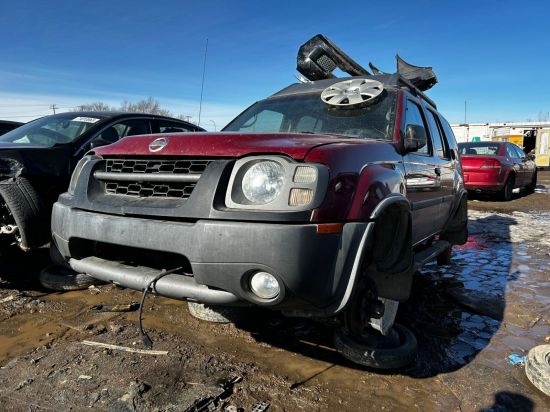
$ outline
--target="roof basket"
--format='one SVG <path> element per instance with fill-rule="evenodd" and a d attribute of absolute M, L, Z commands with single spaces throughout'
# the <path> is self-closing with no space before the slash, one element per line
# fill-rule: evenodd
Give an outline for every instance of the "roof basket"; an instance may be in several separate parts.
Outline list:
<path fill-rule="evenodd" d="M 416 87 L 421 91 L 425 91 L 429 89 L 434 86 L 437 82 L 437 78 L 432 68 L 433 67 L 425 67 L 417 66 L 410 64 L 405 61 L 397 54 L 396 56 L 397 64 L 397 73 L 403 77 L 408 80 Z"/>
<path fill-rule="evenodd" d="M 332 78 L 336 78 L 332 73 L 337 67 L 352 76 L 356 76 L 369 75 L 369 72 L 341 50 L 333 43 L 321 34 L 317 34 L 300 47 L 297 57 L 297 70 L 308 79 L 313 81 Z"/>
<path fill-rule="evenodd" d="M 317 34 L 301 46 L 298 52 L 297 59 L 297 70 L 308 79 L 312 81 L 335 78 L 333 71 L 337 68 L 347 73 L 351 76 L 362 76 L 371 74 L 368 70 L 363 67 L 346 54 L 332 42 L 321 34 Z M 397 73 L 415 87 L 421 91 L 427 90 L 437 83 L 436 75 L 431 67 L 422 67 L 412 65 L 406 62 L 398 55 L 396 55 L 397 65 Z M 385 74 L 371 63 L 368 64 L 374 75 Z"/>

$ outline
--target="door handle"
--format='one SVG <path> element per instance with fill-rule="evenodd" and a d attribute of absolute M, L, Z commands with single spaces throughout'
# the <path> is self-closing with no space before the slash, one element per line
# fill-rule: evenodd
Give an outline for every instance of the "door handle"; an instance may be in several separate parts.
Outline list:
<path fill-rule="evenodd" d="M 436 175 L 439 176 L 441 175 L 441 169 L 439 167 L 435 167 L 435 169 L 434 170 Z"/>

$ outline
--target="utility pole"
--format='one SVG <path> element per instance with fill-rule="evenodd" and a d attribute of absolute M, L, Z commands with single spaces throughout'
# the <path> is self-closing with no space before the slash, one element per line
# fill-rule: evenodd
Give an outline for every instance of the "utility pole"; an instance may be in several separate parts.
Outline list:
<path fill-rule="evenodd" d="M 201 88 L 200 102 L 199 106 L 198 125 L 200 126 L 201 119 L 202 103 L 203 97 L 203 93 L 205 78 L 206 63 L 208 44 L 208 38 L 206 38 L 205 53 L 204 52 L 203 70 Z"/>
<path fill-rule="evenodd" d="M 55 105 L 57 104 L 53 104 L 50 106 L 50 109 L 54 110 L 53 111 L 54 116 L 56 113 L 56 109 L 59 108 Z"/>

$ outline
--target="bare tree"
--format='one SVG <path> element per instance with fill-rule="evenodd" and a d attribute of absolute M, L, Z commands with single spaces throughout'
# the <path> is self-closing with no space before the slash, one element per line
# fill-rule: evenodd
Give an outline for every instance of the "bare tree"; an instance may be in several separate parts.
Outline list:
<path fill-rule="evenodd" d="M 161 108 L 159 102 L 151 96 L 149 98 L 141 100 L 135 103 L 125 100 L 120 103 L 119 107 L 112 107 L 105 103 L 100 101 L 95 102 L 78 106 L 74 111 L 119 111 L 139 113 L 146 113 L 166 116 L 173 117 L 172 112 L 166 109 Z"/>
<path fill-rule="evenodd" d="M 117 109 L 111 107 L 107 104 L 103 102 L 99 101 L 91 103 L 80 105 L 75 108 L 75 111 L 108 111 L 115 110 Z"/>

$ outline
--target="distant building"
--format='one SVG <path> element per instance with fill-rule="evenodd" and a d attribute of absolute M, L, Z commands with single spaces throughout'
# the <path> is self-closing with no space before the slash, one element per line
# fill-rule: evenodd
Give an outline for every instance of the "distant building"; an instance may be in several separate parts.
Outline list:
<path fill-rule="evenodd" d="M 542 167 L 550 167 L 550 122 L 512 122 L 510 123 L 483 123 L 455 124 L 451 125 L 456 138 L 458 142 L 483 141 L 507 141 L 515 144 L 523 149 L 527 153 L 535 154 L 537 166 Z"/>

